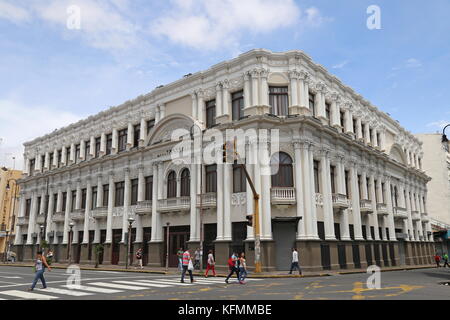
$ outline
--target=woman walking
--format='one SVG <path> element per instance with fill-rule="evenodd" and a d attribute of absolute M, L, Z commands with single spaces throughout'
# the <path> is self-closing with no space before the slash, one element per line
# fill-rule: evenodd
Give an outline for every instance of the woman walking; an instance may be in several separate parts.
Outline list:
<path fill-rule="evenodd" d="M 244 281 L 247 275 L 246 264 L 245 254 L 243 253 L 241 253 L 241 255 L 239 259 L 239 278 L 240 276 L 239 283 L 241 284 L 245 284 L 245 282 Z"/>
<path fill-rule="evenodd" d="M 215 267 L 215 262 L 212 250 L 209 250 L 208 254 L 207 267 L 205 275 L 206 279 L 208 276 L 209 270 L 212 270 L 214 277 L 216 276 Z"/>
<path fill-rule="evenodd" d="M 50 266 L 47 263 L 45 256 L 42 255 L 42 251 L 40 249 L 37 253 L 37 255 L 35 263 L 35 277 L 32 284 L 31 288 L 27 289 L 30 291 L 33 291 L 39 279 L 40 279 L 43 286 L 43 290 L 47 288 L 44 276 L 45 268 L 48 268 L 50 272 L 51 270 Z"/>

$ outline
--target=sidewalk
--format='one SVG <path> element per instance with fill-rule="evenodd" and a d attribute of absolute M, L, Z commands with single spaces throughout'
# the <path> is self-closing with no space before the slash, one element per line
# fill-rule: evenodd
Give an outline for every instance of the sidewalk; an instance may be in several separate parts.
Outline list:
<path fill-rule="evenodd" d="M 288 271 L 264 272 L 256 274 L 253 272 L 249 272 L 248 278 L 293 278 L 320 277 L 362 273 L 366 273 L 367 269 L 350 269 L 346 270 L 326 270 L 314 272 L 303 272 L 302 277 L 297 274 L 289 276 Z M 101 271 L 122 272 L 145 273 L 155 274 L 172 275 L 178 275 L 181 273 L 175 268 L 169 268 L 167 271 L 164 267 L 159 268 L 155 267 L 145 267 L 142 270 L 135 267 L 129 267 L 125 270 L 125 266 L 109 265 L 101 265 L 97 268 L 93 265 L 79 265 L 81 270 L 92 270 Z M 385 267 L 381 269 L 382 272 L 393 271 L 398 271 L 433 268 L 433 265 L 419 265 L 415 266 Z M 15 263 L 0 263 L 0 266 L 19 267 L 32 267 L 34 264 L 17 262 Z M 50 266 L 55 269 L 66 269 L 69 264 L 63 264 L 55 263 Z M 216 271 L 218 277 L 226 277 L 228 274 L 223 271 Z M 196 270 L 192 273 L 196 276 L 203 276 L 205 272 L 200 272 Z M 208 277 L 212 277 L 211 272 Z"/>

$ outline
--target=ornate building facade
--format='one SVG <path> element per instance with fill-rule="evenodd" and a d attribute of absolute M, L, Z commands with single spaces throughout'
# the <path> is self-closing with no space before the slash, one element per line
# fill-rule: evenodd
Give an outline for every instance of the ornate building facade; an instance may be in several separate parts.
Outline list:
<path fill-rule="evenodd" d="M 279 150 L 272 154 L 264 140 L 262 151 L 256 148 L 262 137 L 246 141 L 244 159 L 256 159 L 261 152 L 270 159 L 270 164 L 251 164 L 247 166 L 259 196 L 262 265 L 264 270 L 287 270 L 290 265 L 291 247 L 298 247 L 303 270 L 315 270 L 365 267 L 374 264 L 382 266 L 424 264 L 432 263 L 432 236 L 426 206 L 427 183 L 429 179 L 423 171 L 421 143 L 394 120 L 371 104 L 300 51 L 274 53 L 267 50 L 253 50 L 235 58 L 156 89 L 149 93 L 25 144 L 25 173 L 20 182 L 21 189 L 20 212 L 16 230 L 15 246 L 24 260 L 31 259 L 41 238 L 45 238 L 54 250 L 58 261 L 66 261 L 70 234 L 74 262 L 87 263 L 94 261 L 93 246 L 101 242 L 105 248 L 102 258 L 103 264 L 124 264 L 129 218 L 133 218 L 131 233 L 133 252 L 139 247 L 144 248 L 144 263 L 153 266 L 164 266 L 167 251 L 170 266 L 177 266 L 176 251 L 181 247 L 198 247 L 202 236 L 205 251 L 214 249 L 218 266 L 224 266 L 231 251 L 245 251 L 251 268 L 254 255 L 254 231 L 246 222 L 246 215 L 253 212 L 253 195 L 240 167 L 231 163 L 203 164 L 185 164 L 173 161 L 171 154 L 178 142 L 170 138 L 174 130 L 184 128 L 189 132 L 194 124 L 205 131 L 211 127 L 224 133 L 226 129 L 256 130 L 260 129 L 279 130 Z M 273 164 L 280 166 L 278 172 L 272 176 L 260 173 Z"/>

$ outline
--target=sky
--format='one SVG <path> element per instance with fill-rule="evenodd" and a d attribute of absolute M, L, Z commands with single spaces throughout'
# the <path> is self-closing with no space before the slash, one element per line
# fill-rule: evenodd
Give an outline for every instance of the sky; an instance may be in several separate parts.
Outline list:
<path fill-rule="evenodd" d="M 450 0 L 421 1 L 417 0 L 339 0 L 160 0 L 0 0 L 0 165 L 21 169 L 23 165 L 23 143 L 151 91 L 156 87 L 180 79 L 183 75 L 204 70 L 215 64 L 235 57 L 254 48 L 264 48 L 277 52 L 298 49 L 303 51 L 378 108 L 388 113 L 405 128 L 413 133 L 437 132 L 450 121 Z M 367 10 L 373 4 L 380 9 L 380 29 L 367 28 L 374 13 Z"/>

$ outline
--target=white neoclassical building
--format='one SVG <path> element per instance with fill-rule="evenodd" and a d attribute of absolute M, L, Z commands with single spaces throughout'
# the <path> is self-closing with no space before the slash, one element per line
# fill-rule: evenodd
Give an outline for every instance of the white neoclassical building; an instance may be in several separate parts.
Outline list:
<path fill-rule="evenodd" d="M 247 224 L 245 216 L 253 211 L 253 195 L 240 166 L 221 162 L 219 152 L 216 164 L 185 164 L 173 161 L 172 153 L 178 142 L 170 138 L 174 130 L 182 128 L 190 131 L 194 124 L 201 127 L 205 134 L 212 128 L 224 132 L 228 129 L 256 130 L 260 129 L 279 130 L 279 148 L 275 152 L 269 146 L 270 138 L 264 137 L 247 140 L 242 154 L 259 196 L 262 264 L 264 270 L 287 270 L 290 265 L 291 247 L 298 247 L 303 270 L 315 270 L 363 267 L 374 264 L 382 266 L 429 264 L 433 253 L 431 232 L 426 203 L 428 176 L 423 172 L 421 143 L 394 120 L 352 90 L 301 51 L 277 53 L 266 50 L 254 50 L 156 89 L 149 93 L 25 144 L 25 173 L 20 182 L 21 196 L 15 243 L 20 259 L 30 260 L 42 236 L 50 243 L 58 261 L 66 261 L 70 238 L 75 262 L 89 263 L 94 260 L 93 247 L 100 242 L 106 248 L 101 259 L 104 264 L 125 264 L 128 218 L 133 217 L 131 233 L 133 252 L 140 246 L 144 249 L 144 263 L 163 267 L 167 250 L 171 267 L 177 264 L 176 252 L 181 247 L 199 247 L 200 238 L 204 238 L 204 250 L 214 250 L 218 266 L 224 266 L 231 251 L 245 251 L 251 268 L 254 255 L 254 231 Z M 261 174 L 268 165 L 249 160 L 258 158 L 261 152 L 270 159 L 270 165 L 280 165 L 275 175 Z"/>

